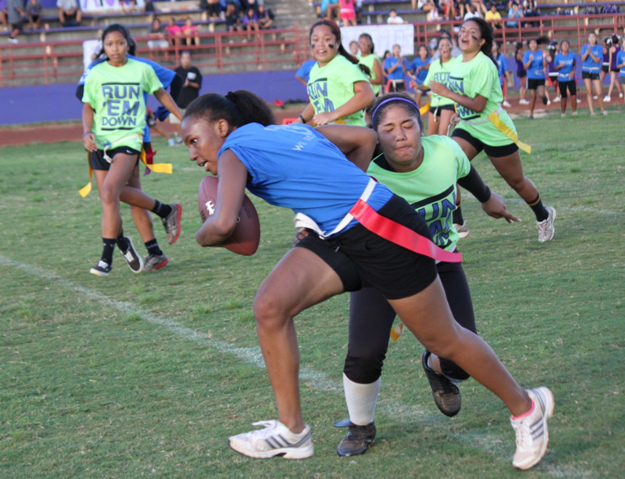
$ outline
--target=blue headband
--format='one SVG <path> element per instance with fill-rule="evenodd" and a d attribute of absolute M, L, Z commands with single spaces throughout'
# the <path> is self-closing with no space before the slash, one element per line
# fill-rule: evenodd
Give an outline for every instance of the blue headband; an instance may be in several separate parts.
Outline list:
<path fill-rule="evenodd" d="M 375 117 L 380 108 L 384 105 L 391 102 L 396 101 L 402 101 L 408 103 L 418 111 L 419 111 L 419 109 L 415 102 L 409 99 L 402 97 L 397 96 L 399 97 L 392 97 L 382 101 L 374 110 L 371 116 L 372 123 L 376 122 L 374 121 Z"/>

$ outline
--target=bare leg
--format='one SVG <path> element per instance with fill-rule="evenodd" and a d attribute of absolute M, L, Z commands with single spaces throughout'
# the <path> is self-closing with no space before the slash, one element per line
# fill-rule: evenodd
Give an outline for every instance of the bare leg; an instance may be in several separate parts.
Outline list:
<path fill-rule="evenodd" d="M 603 114 L 604 111 L 604 105 L 602 93 L 602 84 L 601 82 L 597 80 L 593 80 L 592 82 L 597 96 L 598 96 L 598 101 L 600 109 Z"/>
<path fill-rule="evenodd" d="M 533 182 L 524 176 L 520 154 L 518 150 L 514 153 L 505 157 L 495 158 L 490 158 L 491 162 L 502 177 L 506 181 L 510 187 L 514 189 L 521 198 L 528 203 L 534 201 L 539 194 Z"/>
<path fill-rule="evenodd" d="M 584 82 L 585 86 L 587 95 L 587 99 L 590 112 L 592 114 L 594 113 L 593 104 L 593 100 L 592 83 L 591 79 L 585 77 Z"/>
<path fill-rule="evenodd" d="M 144 243 L 155 239 L 152 220 L 150 212 L 147 209 L 130 204 L 131 213 L 138 232 L 141 238 Z M 129 180 L 120 197 L 120 200 L 126 202 L 124 199 L 124 193 L 131 187 L 141 190 L 140 174 L 138 165 L 136 165 Z"/>

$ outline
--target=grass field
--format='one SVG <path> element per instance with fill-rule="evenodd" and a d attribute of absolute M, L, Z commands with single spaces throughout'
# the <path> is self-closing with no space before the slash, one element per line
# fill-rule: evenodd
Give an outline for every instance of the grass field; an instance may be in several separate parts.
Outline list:
<path fill-rule="evenodd" d="M 525 172 L 537 185 L 546 203 L 558 208 L 555 240 L 539 245 L 532 213 L 507 186 L 483 155 L 473 161 L 485 180 L 507 199 L 508 208 L 524 221 L 514 226 L 485 217 L 475 199 L 465 198 L 464 206 L 472 233 L 461 244 L 480 332 L 524 387 L 551 386 L 556 398 L 550 447 L 543 461 L 531 472 L 513 470 L 514 436 L 504 404 L 472 380 L 462 383 L 463 411 L 452 420 L 438 413 L 419 362 L 421 348 L 409 333 L 390 346 L 376 418 L 378 434 L 375 446 L 364 456 L 339 459 L 334 450 L 345 431 L 332 428 L 332 422 L 347 415 L 340 384 L 346 347 L 348 295 L 342 295 L 305 312 L 296 319 L 302 359 L 302 394 L 305 419 L 312 426 L 316 455 L 302 462 L 277 459 L 261 462 L 240 456 L 227 447 L 228 436 L 248 430 L 252 421 L 276 418 L 273 398 L 258 347 L 251 306 L 257 286 L 289 247 L 293 238 L 292 213 L 255 200 L 263 231 L 259 250 L 253 257 L 241 257 L 220 248 L 201 249 L 193 238 L 200 223 L 195 195 L 203 172 L 189 161 L 185 147 L 169 148 L 157 140 L 158 160 L 174 162 L 174 176 L 153 174 L 144 179 L 144 190 L 167 202 L 183 203 L 183 233 L 175 246 L 167 245 L 160 224 L 155 231 L 171 264 L 156 273 L 133 275 L 117 253 L 111 277 L 104 279 L 87 273 L 100 256 L 100 209 L 97 193 L 83 200 L 76 191 L 86 183 L 85 155 L 79 143 L 0 147 L 0 478 L 139 477 L 258 478 L 362 478 L 395 477 L 501 478 L 513 477 L 622 478 L 625 465 L 625 299 L 625 160 L 623 152 L 624 116 L 612 109 L 609 117 L 558 117 L 516 121 L 520 136 L 534 147 L 533 155 L 524 155 Z M 127 207 L 122 208 L 127 233 L 139 244 Z"/>

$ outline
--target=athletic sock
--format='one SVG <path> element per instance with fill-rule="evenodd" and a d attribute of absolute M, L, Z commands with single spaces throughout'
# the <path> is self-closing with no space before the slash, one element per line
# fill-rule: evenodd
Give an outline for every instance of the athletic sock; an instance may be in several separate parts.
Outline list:
<path fill-rule="evenodd" d="M 171 206 L 164 204 L 157 200 L 155 200 L 155 205 L 152 209 L 151 211 L 160 217 L 163 218 L 167 217 L 171 212 L 172 210 Z"/>
<path fill-rule="evenodd" d="M 118 236 L 116 240 L 116 243 L 118 247 L 122 252 L 122 253 L 126 253 L 127 252 L 129 248 L 129 244 L 128 240 L 123 234 L 123 229 Z"/>
<path fill-rule="evenodd" d="M 378 378 L 375 382 L 367 384 L 361 384 L 353 382 L 343 373 L 343 382 L 346 401 L 351 422 L 357 425 L 365 425 L 373 423 L 376 404 L 381 385 L 381 378 Z"/>
<path fill-rule="evenodd" d="M 160 248 L 156 239 L 154 239 L 144 243 L 144 244 L 148 252 L 148 254 L 153 255 L 159 256 L 164 254 Z"/>
<path fill-rule="evenodd" d="M 539 195 L 531 202 L 527 202 L 528 206 L 532 209 L 536 217 L 536 222 L 541 222 L 548 219 L 549 214 L 542 203 Z"/>
<path fill-rule="evenodd" d="M 453 220 L 453 224 L 463 225 L 464 223 L 462 212 L 460 204 L 458 204 L 456 209 L 453 211 L 452 216 Z"/>
<path fill-rule="evenodd" d="M 103 250 L 101 260 L 105 262 L 110 265 L 112 265 L 113 259 L 113 253 L 116 243 L 116 238 L 102 238 L 103 244 Z"/>

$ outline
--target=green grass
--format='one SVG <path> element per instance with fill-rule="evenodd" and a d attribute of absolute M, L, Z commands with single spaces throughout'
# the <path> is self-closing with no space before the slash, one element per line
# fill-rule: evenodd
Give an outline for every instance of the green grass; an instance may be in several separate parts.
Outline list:
<path fill-rule="evenodd" d="M 276 418 L 275 404 L 259 352 L 251 306 L 257 286 L 293 242 L 292 212 L 271 207 L 254 198 L 262 224 L 261 246 L 253 257 L 241 257 L 219 248 L 201 249 L 192 237 L 200 224 L 195 194 L 203 172 L 188 160 L 186 148 L 170 148 L 157 139 L 158 160 L 174 162 L 174 176 L 152 174 L 143 179 L 144 189 L 164 201 L 184 204 L 183 231 L 177 245 L 167 246 L 160 224 L 155 231 L 171 264 L 155 274 L 132 275 L 117 253 L 112 276 L 103 280 L 87 273 L 100 255 L 100 209 L 97 193 L 83 200 L 76 191 L 86 182 L 85 155 L 79 143 L 0 148 L 0 478 L 133 477 L 308 478 L 416 477 L 483 478 L 523 477 L 620 478 L 625 464 L 625 365 L 623 322 L 625 315 L 625 202 L 622 110 L 607 117 L 558 117 L 516 121 L 521 139 L 533 145 L 533 155 L 523 155 L 525 174 L 535 182 L 546 203 L 557 207 L 556 237 L 550 244 L 538 244 L 532 213 L 504 183 L 483 155 L 473 161 L 487 182 L 506 198 L 509 209 L 524 221 L 513 226 L 484 216 L 474 198 L 465 198 L 464 206 L 472 234 L 461 243 L 480 331 L 521 384 L 528 387 L 549 385 L 557 398 L 549 451 L 541 464 L 525 474 L 511 468 L 514 439 L 504 404 L 472 380 L 462 384 L 463 412 L 451 420 L 438 413 L 419 363 L 421 348 L 408 333 L 390 346 L 376 419 L 378 434 L 375 446 L 364 456 L 348 459 L 336 456 L 335 448 L 345 431 L 333 429 L 332 422 L 347 415 L 341 388 L 342 365 L 346 350 L 348 296 L 342 295 L 306 311 L 297 318 L 303 373 L 301 388 L 305 419 L 314 428 L 315 457 L 301 462 L 277 459 L 261 462 L 239 456 L 227 447 L 227 436 L 248 430 L 252 421 Z M 127 232 L 139 243 L 126 206 L 122 208 Z"/>

